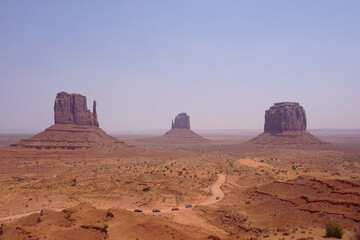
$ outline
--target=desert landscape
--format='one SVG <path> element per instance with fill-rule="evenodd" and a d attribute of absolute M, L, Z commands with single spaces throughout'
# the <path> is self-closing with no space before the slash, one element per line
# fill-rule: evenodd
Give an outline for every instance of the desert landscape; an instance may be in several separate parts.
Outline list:
<path fill-rule="evenodd" d="M 51 1 L 37 0 L 0 0 L 0 240 L 324 240 L 329 239 L 360 240 L 360 25 L 360 0 L 290 0 L 180 0 Z"/>
<path fill-rule="evenodd" d="M 299 104 L 287 103 L 276 104 L 266 112 L 264 133 L 256 137 L 222 135 L 218 133 L 212 136 L 202 137 L 190 130 L 190 117 L 184 113 L 180 114 L 172 124 L 172 130 L 159 137 L 118 138 L 110 136 L 102 131 L 97 120 L 95 102 L 92 114 L 87 108 L 85 96 L 61 92 L 56 97 L 54 111 L 55 124 L 37 135 L 20 140 L 21 136 L 1 136 L 5 146 L 0 148 L 1 165 L 0 230 L 0 239 L 322 239 L 325 235 L 325 222 L 335 221 L 343 227 L 345 239 L 354 236 L 360 223 L 360 136 L 355 134 L 348 143 L 339 134 L 342 144 L 337 144 L 336 137 L 330 136 L 334 143 L 323 141 L 307 132 L 305 111 Z"/>

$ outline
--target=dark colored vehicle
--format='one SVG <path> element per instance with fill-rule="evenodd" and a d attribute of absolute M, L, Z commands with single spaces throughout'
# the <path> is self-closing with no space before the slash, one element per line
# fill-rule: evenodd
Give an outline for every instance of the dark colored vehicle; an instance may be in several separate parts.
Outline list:
<path fill-rule="evenodd" d="M 178 208 L 173 208 L 170 210 L 174 211 L 178 211 L 180 209 Z"/>
<path fill-rule="evenodd" d="M 219 195 L 217 198 L 216 196 L 216 200 L 219 200 L 220 199 Z"/>
<path fill-rule="evenodd" d="M 152 212 L 160 212 L 160 210 L 158 209 L 153 209 Z"/>
<path fill-rule="evenodd" d="M 194 207 L 190 204 L 187 204 L 186 207 L 187 208 L 189 208 Z"/>
<path fill-rule="evenodd" d="M 143 211 L 139 209 L 135 209 L 134 212 L 139 212 L 139 213 L 143 212 Z"/>

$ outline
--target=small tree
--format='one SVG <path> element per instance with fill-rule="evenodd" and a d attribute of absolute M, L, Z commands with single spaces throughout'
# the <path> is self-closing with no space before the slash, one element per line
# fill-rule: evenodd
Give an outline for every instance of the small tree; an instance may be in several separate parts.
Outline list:
<path fill-rule="evenodd" d="M 331 238 L 329 237 L 337 238 L 341 239 L 343 235 L 343 231 L 342 227 L 336 222 L 330 221 L 327 223 L 326 224 L 326 238 Z"/>

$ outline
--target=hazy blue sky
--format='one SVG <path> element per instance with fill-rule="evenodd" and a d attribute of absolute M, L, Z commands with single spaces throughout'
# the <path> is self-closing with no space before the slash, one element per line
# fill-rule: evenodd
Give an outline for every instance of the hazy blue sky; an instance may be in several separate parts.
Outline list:
<path fill-rule="evenodd" d="M 184 111 L 190 114 L 192 129 L 263 129 L 264 111 L 277 101 L 297 101 L 306 109 L 309 128 L 360 128 L 360 1 L 340 0 L 263 1 L 249 0 L 203 1 L 199 0 L 183 1 L 138 1 L 134 0 L 120 1 L 9 1 L 0 0 L 0 129 L 26 129 L 41 130 L 53 124 L 53 107 L 56 93 L 62 91 L 80 93 L 87 96 L 90 110 L 93 98 L 97 100 L 100 126 L 108 131 L 167 129 L 176 114 Z"/>

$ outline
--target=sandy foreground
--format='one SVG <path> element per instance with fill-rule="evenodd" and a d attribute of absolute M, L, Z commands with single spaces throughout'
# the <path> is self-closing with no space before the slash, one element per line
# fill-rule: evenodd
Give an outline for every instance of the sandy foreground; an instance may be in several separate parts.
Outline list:
<path fill-rule="evenodd" d="M 277 148 L 251 146 L 247 144 L 235 144 L 224 137 L 215 138 L 222 144 L 192 145 L 175 145 L 153 146 L 142 143 L 134 147 L 131 153 L 124 154 L 120 152 L 107 153 L 64 150 L 60 151 L 46 150 L 22 150 L 5 147 L 0 148 L 0 158 L 1 162 L 0 177 L 1 194 L 0 199 L 0 239 L 86 239 L 308 239 L 323 239 L 325 232 L 324 224 L 330 220 L 338 222 L 345 229 L 343 239 L 347 239 L 354 234 L 354 228 L 360 224 L 360 179 L 360 149 L 352 144 L 348 146 Z M 143 213 L 135 213 L 133 209 L 142 209 Z M 159 209 L 161 213 L 152 213 L 153 208 Z M 185 208 L 185 204 L 191 204 L 192 208 Z M 176 207 L 180 210 L 172 211 Z"/>

